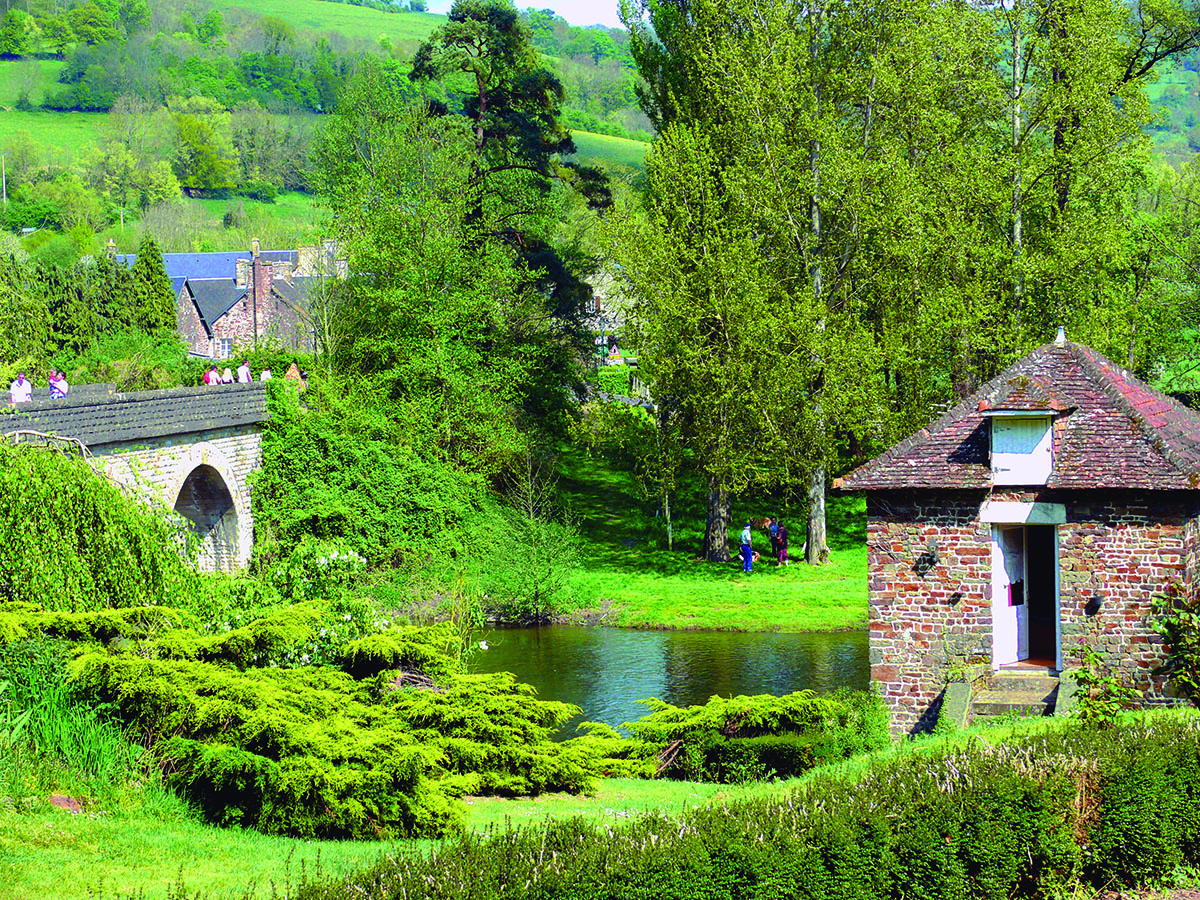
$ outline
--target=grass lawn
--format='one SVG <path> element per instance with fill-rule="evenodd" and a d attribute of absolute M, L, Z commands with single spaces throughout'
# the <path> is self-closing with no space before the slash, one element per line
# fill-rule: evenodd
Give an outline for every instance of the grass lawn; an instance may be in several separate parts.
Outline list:
<path fill-rule="evenodd" d="M 28 133 L 37 143 L 71 159 L 87 145 L 97 143 L 101 128 L 107 117 L 106 113 L 35 111 L 25 112 L 13 109 L 0 110 L 0 146 L 6 144 L 11 137 L 23 131 Z"/>
<path fill-rule="evenodd" d="M 211 6 L 220 9 L 242 9 L 256 16 L 272 16 L 285 20 L 298 31 L 336 32 L 349 38 L 364 38 L 375 42 L 385 35 L 393 45 L 403 41 L 419 42 L 446 20 L 446 16 L 428 13 L 387 13 L 371 8 L 321 0 L 214 0 Z"/>
<path fill-rule="evenodd" d="M 6 900 L 54 900 L 144 893 L 146 899 L 185 895 L 168 893 L 181 884 L 187 886 L 189 898 L 197 891 L 210 898 L 272 897 L 272 884 L 280 889 L 318 871 L 328 876 L 365 868 L 384 854 L 426 852 L 441 842 L 427 841 L 384 842 L 299 840 L 207 825 L 185 816 L 176 803 L 157 813 L 142 811 L 76 816 L 43 803 L 21 812 L 0 805 L 0 895 Z M 581 816 L 611 823 L 648 811 L 675 813 L 701 804 L 786 790 L 786 782 L 736 786 L 628 779 L 604 780 L 593 797 L 556 794 L 517 800 L 492 797 L 467 799 L 468 827 L 479 832 L 540 824 L 551 818 Z"/>
<path fill-rule="evenodd" d="M 577 149 L 575 158 L 582 162 L 594 159 L 617 165 L 640 169 L 644 167 L 646 153 L 652 145 L 624 138 L 575 130 L 570 133 Z"/>
<path fill-rule="evenodd" d="M 574 451 L 562 457 L 560 486 L 567 504 L 578 519 L 584 539 L 584 559 L 570 586 L 575 600 L 588 610 L 613 606 L 617 625 L 641 627 L 798 631 L 834 630 L 866 627 L 866 593 L 865 502 L 861 497 L 830 496 L 828 506 L 828 528 L 832 559 L 826 566 L 810 567 L 800 561 L 783 570 L 768 562 L 769 544 L 765 533 L 755 532 L 755 547 L 766 551 L 752 574 L 742 573 L 740 562 L 713 565 L 694 558 L 701 542 L 703 523 L 702 492 L 698 485 L 675 498 L 675 551 L 667 551 L 662 521 L 654 517 L 654 504 L 641 499 L 631 476 L 606 464 L 601 458 Z M 747 509 L 734 505 L 734 520 L 739 528 L 745 517 L 777 514 L 789 527 L 792 556 L 801 557 L 804 520 L 785 505 Z"/>

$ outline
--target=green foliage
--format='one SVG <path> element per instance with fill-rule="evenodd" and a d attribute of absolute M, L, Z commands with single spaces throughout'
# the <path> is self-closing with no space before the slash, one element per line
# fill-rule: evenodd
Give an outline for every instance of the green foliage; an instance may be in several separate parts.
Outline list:
<path fill-rule="evenodd" d="M 1079 667 L 1074 673 L 1077 684 L 1076 697 L 1078 715 L 1087 724 L 1102 728 L 1112 728 L 1120 712 L 1135 706 L 1142 697 L 1142 692 L 1123 681 L 1118 671 L 1114 671 L 1106 665 L 1103 655 L 1089 643 L 1079 645 L 1076 650 Z"/>
<path fill-rule="evenodd" d="M 393 565 L 412 553 L 444 552 L 453 539 L 450 532 L 468 509 L 475 487 L 438 457 L 395 443 L 347 410 L 302 409 L 294 392 L 273 383 L 270 391 L 272 416 L 263 435 L 263 468 L 253 476 L 252 498 L 257 529 L 256 553 L 264 566 L 291 553 L 305 537 L 342 542 L 345 548 L 363 556 L 371 566 Z"/>
<path fill-rule="evenodd" d="M 1200 599 L 1177 585 L 1169 585 L 1162 595 L 1154 599 L 1150 626 L 1162 636 L 1167 654 L 1167 661 L 1162 669 L 1168 676 L 1172 684 L 1195 705 L 1200 705 Z"/>
<path fill-rule="evenodd" d="M 651 753 L 661 754 L 672 777 L 700 781 L 741 782 L 774 776 L 790 777 L 822 764 L 882 747 L 889 741 L 887 713 L 881 699 L 868 692 L 843 691 L 827 696 L 817 696 L 811 691 L 800 691 L 778 698 L 767 695 L 712 698 L 703 706 L 680 708 L 656 699 L 645 701 L 653 712 L 637 721 L 625 724 L 636 738 L 648 744 Z"/>
<path fill-rule="evenodd" d="M 92 611 L 108 607 L 172 605 L 195 586 L 195 574 L 181 554 L 178 525 L 166 513 L 143 506 L 96 473 L 85 461 L 58 453 L 0 442 L 0 602 L 36 602 L 51 610 Z"/>
<path fill-rule="evenodd" d="M 466 527 L 467 550 L 476 565 L 472 568 L 473 584 L 487 610 L 501 622 L 526 624 L 543 623 L 570 609 L 569 579 L 580 562 L 581 543 L 577 524 L 558 502 L 553 456 L 529 453 L 507 483 L 508 504 L 485 501 Z"/>
<path fill-rule="evenodd" d="M 89 701 L 67 677 L 68 643 L 37 637 L 0 645 L 0 683 L 8 688 L 0 694 L 0 733 L 8 720 L 5 777 L 11 782 L 36 777 L 39 768 L 60 766 L 89 784 L 93 791 L 108 791 L 134 772 L 140 772 L 146 760 L 144 750 L 124 740 L 121 729 L 93 702 Z"/>
<path fill-rule="evenodd" d="M 141 331 L 151 333 L 165 329 L 173 331 L 176 323 L 175 304 L 176 298 L 171 281 L 166 271 L 161 253 L 152 235 L 148 233 L 140 243 L 130 275 L 132 293 L 130 303 L 134 312 L 134 326 Z"/>
<path fill-rule="evenodd" d="M 597 386 L 600 391 L 615 395 L 628 396 L 630 392 L 630 379 L 631 369 L 625 365 L 609 365 L 600 367 L 597 373 Z"/>
<path fill-rule="evenodd" d="M 92 653 L 81 658 L 71 670 L 83 690 L 114 707 L 138 736 L 158 743 L 158 752 L 172 762 L 170 782 L 200 806 L 211 820 L 276 833 L 334 836 L 377 837 L 395 834 L 438 834 L 454 828 L 462 810 L 449 799 L 465 791 L 513 794 L 585 788 L 598 763 L 588 748 L 550 742 L 554 730 L 579 710 L 569 705 L 536 700 L 510 676 L 446 675 L 456 667 L 436 647 L 447 635 L 403 631 L 343 646 L 350 671 L 373 673 L 379 660 L 423 667 L 420 673 L 446 679 L 438 689 L 381 689 L 378 677 L 360 681 L 335 669 L 298 663 L 294 668 L 278 667 L 250 651 L 289 644 L 302 629 L 314 627 L 313 612 L 295 609 L 287 619 L 271 617 L 201 645 L 201 655 L 214 650 L 226 653 L 237 639 L 236 659 L 249 659 L 256 668 L 241 670 L 205 661 L 161 658 L 179 646 L 179 641 L 157 641 L 159 659 Z"/>
<path fill-rule="evenodd" d="M 1079 884 L 1105 889 L 1170 876 L 1178 865 L 1196 865 L 1195 799 L 1200 781 L 1200 724 L 1194 719 L 1160 719 L 1103 733 L 1067 728 L 994 745 L 983 741 L 906 754 L 871 765 L 863 776 L 813 776 L 788 797 L 713 804 L 672 817 L 651 814 L 620 827 L 597 828 L 580 818 L 488 837 L 468 836 L 432 855 L 391 859 L 354 877 L 313 886 L 304 896 L 313 900 L 358 897 L 385 900 L 417 895 L 435 900 L 484 896 L 512 900 L 553 897 L 661 898 L 755 898 L 943 897 L 1030 898 L 1066 894 Z"/>

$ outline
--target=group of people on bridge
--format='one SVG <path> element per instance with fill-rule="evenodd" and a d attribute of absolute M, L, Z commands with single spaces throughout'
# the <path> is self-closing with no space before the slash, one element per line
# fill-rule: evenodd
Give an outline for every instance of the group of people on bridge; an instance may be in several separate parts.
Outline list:
<path fill-rule="evenodd" d="M 33 382 L 28 378 L 26 371 L 20 371 L 16 380 L 12 381 L 10 385 L 10 405 L 31 401 L 34 388 Z M 66 397 L 71 389 L 64 373 L 51 369 L 48 374 L 48 381 L 51 399 L 61 399 Z"/>
<path fill-rule="evenodd" d="M 243 359 L 236 372 L 236 379 L 233 371 L 227 366 L 222 373 L 215 361 L 206 372 L 203 377 L 203 384 L 207 386 L 217 386 L 236 383 L 244 384 L 253 383 L 255 380 L 251 371 L 248 359 Z M 301 391 L 305 390 L 307 379 L 307 373 L 300 370 L 297 365 L 293 362 L 284 377 L 298 382 Z M 273 376 L 270 368 L 265 368 L 261 371 L 258 381 L 265 382 L 272 380 Z"/>

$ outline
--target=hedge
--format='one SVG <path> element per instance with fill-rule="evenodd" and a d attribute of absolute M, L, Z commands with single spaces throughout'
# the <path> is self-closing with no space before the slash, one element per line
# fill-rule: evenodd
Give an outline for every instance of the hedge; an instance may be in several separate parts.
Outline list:
<path fill-rule="evenodd" d="M 617 828 L 575 820 L 490 837 L 471 835 L 428 857 L 397 857 L 356 876 L 306 886 L 298 895 L 309 900 L 443 898 L 674 900 L 905 898 L 1000 898 L 1056 895 L 1079 883 L 1107 889 L 1170 876 L 1178 867 L 1200 863 L 1200 718 L 1163 714 L 1103 732 L 1066 724 L 1055 730 L 994 745 L 977 738 L 967 745 L 899 754 L 877 760 L 863 777 L 815 777 L 787 797 L 707 807 L 673 818 L 656 814 Z"/>

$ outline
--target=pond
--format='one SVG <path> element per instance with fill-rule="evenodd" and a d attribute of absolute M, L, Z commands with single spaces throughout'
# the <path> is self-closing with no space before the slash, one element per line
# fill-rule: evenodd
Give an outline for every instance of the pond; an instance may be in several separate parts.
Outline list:
<path fill-rule="evenodd" d="M 564 736 L 573 736 L 575 721 L 600 721 L 616 727 L 647 714 L 648 709 L 637 701 L 653 696 L 679 706 L 705 703 L 712 695 L 769 694 L 777 696 L 805 688 L 824 693 L 842 686 L 865 690 L 869 680 L 867 632 L 788 634 L 699 631 L 646 631 L 606 627 L 550 626 L 535 628 L 494 629 L 482 635 L 489 649 L 476 651 L 470 666 L 475 672 L 513 672 L 520 681 L 536 686 L 540 698 L 578 704 L 585 713 L 564 728 Z"/>

